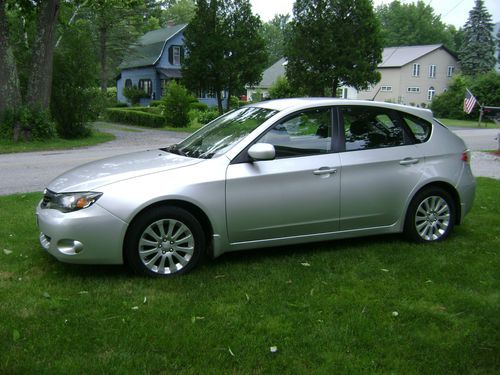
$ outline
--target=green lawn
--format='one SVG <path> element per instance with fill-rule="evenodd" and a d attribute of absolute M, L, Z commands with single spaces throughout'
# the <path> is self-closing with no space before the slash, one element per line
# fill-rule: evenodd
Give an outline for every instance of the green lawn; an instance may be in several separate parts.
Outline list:
<path fill-rule="evenodd" d="M 438 119 L 441 123 L 447 126 L 463 127 L 478 128 L 478 121 L 463 120 L 449 119 L 440 119 L 442 118 Z M 490 121 L 486 122 L 482 121 L 481 128 L 499 128 L 499 126 L 495 124 L 496 123 Z"/>
<path fill-rule="evenodd" d="M 37 141 L 27 142 L 21 141 L 14 143 L 13 141 L 0 139 L 0 154 L 5 153 L 30 152 L 33 151 L 58 150 L 91 146 L 110 141 L 116 139 L 112 134 L 95 131 L 93 131 L 91 137 L 80 139 L 63 139 L 59 138 L 45 141 Z"/>
<path fill-rule="evenodd" d="M 494 374 L 500 371 L 500 259 L 498 250 L 500 241 L 500 207 L 498 199 L 500 181 L 480 177 L 474 209 L 447 242 L 431 245 L 409 244 L 398 236 L 384 236 L 230 254 L 209 262 L 188 275 L 170 280 L 153 280 L 132 276 L 121 266 L 78 266 L 59 263 L 46 254 L 38 244 L 33 211 L 40 194 L 0 196 L 0 373 L 7 374 L 403 374 Z"/>

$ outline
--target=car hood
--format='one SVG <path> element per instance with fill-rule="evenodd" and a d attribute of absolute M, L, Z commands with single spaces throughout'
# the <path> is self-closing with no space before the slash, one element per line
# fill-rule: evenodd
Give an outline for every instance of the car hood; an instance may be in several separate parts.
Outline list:
<path fill-rule="evenodd" d="M 95 190 L 102 186 L 128 179 L 144 175 L 166 171 L 183 167 L 201 162 L 202 160 L 177 155 L 160 150 L 150 150 L 120 155 L 92 162 L 82 165 L 66 172 L 54 179 L 47 187 L 49 189 L 55 192 L 75 192 Z"/>

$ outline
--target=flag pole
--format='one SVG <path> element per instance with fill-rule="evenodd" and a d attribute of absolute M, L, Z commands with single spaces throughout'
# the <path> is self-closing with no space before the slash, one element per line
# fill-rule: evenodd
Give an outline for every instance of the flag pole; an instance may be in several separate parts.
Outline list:
<path fill-rule="evenodd" d="M 478 127 L 481 127 L 481 125 L 483 114 L 484 110 L 483 112 L 483 104 L 482 106 L 479 102 L 480 107 L 480 111 L 478 123 Z"/>

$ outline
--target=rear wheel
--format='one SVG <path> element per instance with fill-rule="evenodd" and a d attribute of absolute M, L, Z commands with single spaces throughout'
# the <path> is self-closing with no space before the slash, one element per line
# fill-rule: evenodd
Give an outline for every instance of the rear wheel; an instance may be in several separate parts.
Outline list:
<path fill-rule="evenodd" d="M 447 191 L 438 187 L 431 187 L 423 190 L 415 196 L 410 205 L 407 213 L 405 225 L 405 233 L 408 238 L 416 242 L 429 242 L 442 241 L 448 237 L 453 228 L 455 220 L 455 207 L 453 199 Z"/>
<path fill-rule="evenodd" d="M 199 263 L 205 251 L 205 238 L 202 227 L 196 218 L 189 212 L 181 208 L 164 206 L 153 209 L 144 213 L 135 221 L 126 238 L 125 251 L 125 256 L 129 264 L 135 271 L 148 276 L 165 277 L 187 273 Z"/>

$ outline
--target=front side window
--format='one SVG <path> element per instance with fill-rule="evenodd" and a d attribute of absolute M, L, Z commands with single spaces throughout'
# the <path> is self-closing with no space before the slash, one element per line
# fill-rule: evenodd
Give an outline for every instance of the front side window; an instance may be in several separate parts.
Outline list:
<path fill-rule="evenodd" d="M 331 151 L 332 138 L 331 131 L 331 112 L 329 108 L 322 108 L 314 110 L 309 110 L 296 114 L 282 122 L 276 123 L 258 142 L 272 144 L 275 148 L 277 158 L 294 157 L 327 153 Z"/>
<path fill-rule="evenodd" d="M 143 79 L 139 80 L 139 88 L 144 91 L 144 92 L 150 96 L 151 96 L 152 92 L 152 81 L 149 79 Z"/>
<path fill-rule="evenodd" d="M 343 119 L 346 151 L 350 151 L 391 147 L 400 146 L 406 144 L 405 139 L 404 130 L 399 126 L 391 113 L 385 109 L 372 107 L 348 107 L 341 110 Z"/>
<path fill-rule="evenodd" d="M 263 108 L 251 107 L 244 107 L 228 113 L 216 119 L 194 134 L 181 142 L 165 149 L 166 151 L 193 158 L 211 159 L 222 155 L 234 146 L 259 126 L 277 113 L 277 111 Z"/>

